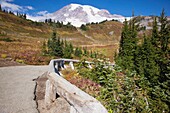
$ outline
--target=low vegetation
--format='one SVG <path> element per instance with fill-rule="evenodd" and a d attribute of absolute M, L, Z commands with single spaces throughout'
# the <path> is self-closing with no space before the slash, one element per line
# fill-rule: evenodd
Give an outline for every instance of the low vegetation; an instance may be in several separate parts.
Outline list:
<path fill-rule="evenodd" d="M 87 65 L 83 60 L 78 66 L 77 64 L 76 72 L 74 72 L 74 75 L 78 76 L 77 80 L 81 79 L 92 80 L 100 89 L 96 96 L 95 90 L 93 94 L 90 92 L 94 90 L 88 90 L 81 88 L 85 91 L 90 94 L 91 94 L 101 101 L 104 106 L 108 109 L 109 113 L 125 113 L 123 112 L 132 113 L 137 112 L 148 113 L 152 112 L 157 113 L 169 113 L 170 109 L 170 91 L 169 87 L 170 81 L 170 76 L 169 71 L 170 73 L 169 60 L 169 51 L 170 27 L 166 18 L 164 11 L 163 10 L 159 19 L 155 18 L 153 22 L 152 37 L 144 35 L 143 37 L 143 41 L 139 43 L 137 32 L 139 31 L 135 23 L 136 21 L 132 19 L 130 22 L 125 21 L 122 33 L 122 37 L 121 37 L 119 53 L 116 58 L 116 66 L 109 66 L 109 61 L 105 59 L 95 59 L 93 62 L 92 69 L 89 69 Z M 91 83 L 82 82 L 83 86 L 87 86 Z M 160 23 L 160 27 L 158 30 L 157 19 Z M 93 85 L 88 87 L 96 89 Z M 71 81 L 73 79 L 70 77 L 67 79 Z M 74 82 L 72 82 L 76 85 L 81 86 L 75 82 Z"/>
<path fill-rule="evenodd" d="M 138 75 L 134 72 L 126 71 L 126 72 L 121 69 L 121 68 L 117 66 L 113 68 L 112 66 L 108 66 L 108 61 L 104 60 L 96 60 L 98 61 L 94 61 L 93 69 L 89 69 L 84 65 L 79 65 L 79 67 L 77 69 L 77 73 L 78 73 L 83 77 L 87 79 L 89 79 L 93 81 L 100 86 L 100 91 L 96 97 L 99 101 L 101 101 L 103 105 L 107 108 L 110 113 L 114 113 L 119 112 L 117 113 L 130 112 L 150 112 L 151 110 L 149 104 L 148 104 L 150 101 L 148 97 L 147 90 L 146 90 L 138 85 L 139 84 L 144 84 L 142 83 L 144 79 Z M 86 63 L 81 63 L 84 64 Z"/>

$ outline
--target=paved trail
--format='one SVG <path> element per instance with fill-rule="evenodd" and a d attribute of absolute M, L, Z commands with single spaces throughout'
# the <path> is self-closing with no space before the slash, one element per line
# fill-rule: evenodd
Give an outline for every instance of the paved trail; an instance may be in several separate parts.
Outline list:
<path fill-rule="evenodd" d="M 36 102 L 32 99 L 34 99 L 34 95 L 35 81 L 32 80 L 34 79 L 41 75 L 45 72 L 48 71 L 48 66 L 13 66 L 11 67 L 4 67 L 0 68 L 0 113 L 38 113 L 37 109 L 36 108 Z"/>

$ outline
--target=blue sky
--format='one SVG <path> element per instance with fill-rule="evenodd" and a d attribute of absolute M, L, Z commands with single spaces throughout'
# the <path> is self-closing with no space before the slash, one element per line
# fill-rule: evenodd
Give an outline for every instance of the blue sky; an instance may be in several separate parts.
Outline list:
<path fill-rule="evenodd" d="M 164 7 L 167 16 L 170 16 L 170 0 L 0 0 L 0 4 L 1 3 L 3 8 L 7 8 L 14 11 L 19 11 L 27 13 L 31 15 L 36 15 L 38 12 L 45 11 L 49 13 L 52 13 L 67 5 L 72 3 L 76 3 L 84 5 L 91 5 L 100 9 L 104 9 L 108 10 L 111 14 L 119 14 L 125 16 L 131 16 L 132 10 L 134 10 L 136 16 L 139 15 L 160 15 L 161 12 Z"/>

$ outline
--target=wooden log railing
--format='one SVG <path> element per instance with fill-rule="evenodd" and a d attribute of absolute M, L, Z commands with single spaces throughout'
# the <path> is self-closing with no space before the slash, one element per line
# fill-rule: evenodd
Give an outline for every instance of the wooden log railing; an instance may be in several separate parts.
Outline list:
<path fill-rule="evenodd" d="M 70 113 L 107 113 L 107 111 L 103 105 L 97 100 L 83 91 L 78 88 L 74 85 L 73 85 L 62 77 L 60 74 L 58 69 L 61 68 L 65 68 L 63 64 L 65 63 L 63 62 L 79 62 L 79 60 L 61 59 L 60 59 L 51 60 L 51 61 L 49 65 L 49 70 L 48 79 L 46 82 L 45 100 L 45 104 L 46 106 L 50 106 L 51 103 L 54 102 L 57 96 L 55 95 L 57 95 L 63 98 L 69 103 L 70 107 Z M 86 62 L 89 63 L 91 62 Z"/>

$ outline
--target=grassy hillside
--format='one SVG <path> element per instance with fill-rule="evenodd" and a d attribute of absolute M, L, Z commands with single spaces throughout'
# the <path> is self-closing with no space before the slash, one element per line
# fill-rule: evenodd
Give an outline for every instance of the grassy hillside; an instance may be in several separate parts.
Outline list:
<path fill-rule="evenodd" d="M 53 27 L 50 24 L 41 22 L 35 22 L 18 17 L 14 15 L 2 12 L 0 12 L 0 57 L 5 57 L 3 58 L 9 57 L 20 62 L 22 62 L 30 64 L 43 64 L 48 62 L 51 58 L 48 58 L 41 55 L 41 50 L 42 44 L 43 42 L 48 40 L 48 39 L 51 35 Z M 71 29 L 66 27 L 57 28 L 56 30 L 58 34 L 61 38 L 62 39 L 72 42 L 74 46 L 86 47 L 88 49 L 97 51 L 112 59 L 113 59 L 113 55 L 115 50 L 117 50 L 118 46 L 118 42 L 119 42 L 122 25 L 120 22 L 111 21 L 107 21 L 99 24 L 93 24 L 87 25 L 88 29 L 89 30 L 83 31 L 82 29 L 78 28 Z"/>

